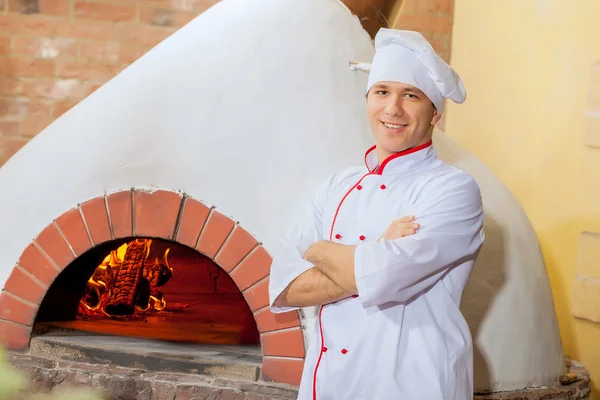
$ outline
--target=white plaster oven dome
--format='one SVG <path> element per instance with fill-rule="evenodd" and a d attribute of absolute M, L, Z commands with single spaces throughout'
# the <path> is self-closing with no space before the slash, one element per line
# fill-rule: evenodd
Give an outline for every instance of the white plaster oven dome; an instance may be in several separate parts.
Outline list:
<path fill-rule="evenodd" d="M 78 204 L 106 193 L 135 188 L 157 188 L 184 192 L 238 221 L 270 250 L 315 188 L 331 171 L 362 162 L 364 152 L 372 143 L 364 110 L 365 75 L 348 69 L 349 60 L 370 60 L 374 51 L 370 37 L 344 5 L 336 0 L 224 0 L 179 30 L 40 133 L 0 169 L 0 217 L 1 221 L 0 287 L 3 287 L 21 253 L 36 235 L 54 219 Z M 472 329 L 476 347 L 475 370 L 476 388 L 513 389 L 552 383 L 562 371 L 561 344 L 543 262 L 534 231 L 518 204 L 492 173 L 440 131 L 434 141 L 443 158 L 472 174 L 482 187 L 486 212 L 486 243 L 464 297 L 463 309 Z"/>

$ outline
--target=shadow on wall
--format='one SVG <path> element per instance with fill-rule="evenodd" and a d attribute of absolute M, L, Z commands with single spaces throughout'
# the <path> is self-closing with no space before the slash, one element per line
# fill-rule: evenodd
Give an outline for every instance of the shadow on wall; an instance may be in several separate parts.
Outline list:
<path fill-rule="evenodd" d="M 462 297 L 461 308 L 473 335 L 473 345 L 474 381 L 475 391 L 489 389 L 492 384 L 488 363 L 477 343 L 477 339 L 482 321 L 484 320 L 495 298 L 503 286 L 506 280 L 505 262 L 506 256 L 504 229 L 500 223 L 491 217 L 489 213 L 485 213 L 484 220 L 485 241 L 481 249 L 476 263 Z"/>

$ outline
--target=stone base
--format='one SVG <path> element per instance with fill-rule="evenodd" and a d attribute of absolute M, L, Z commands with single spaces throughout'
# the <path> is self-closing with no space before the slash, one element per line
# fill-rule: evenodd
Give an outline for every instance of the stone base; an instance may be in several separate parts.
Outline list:
<path fill-rule="evenodd" d="M 297 398 L 297 389 L 291 386 L 260 381 L 260 354 L 256 355 L 256 349 L 239 347 L 217 348 L 186 346 L 184 353 L 175 345 L 165 343 L 137 342 L 129 339 L 57 334 L 37 337 L 32 339 L 29 353 L 9 353 L 9 359 L 16 368 L 29 376 L 31 381 L 29 392 L 43 393 L 75 387 L 94 390 L 108 400 L 196 400 L 203 399 L 218 400 L 291 400 Z M 542 388 L 532 388 L 511 392 L 476 394 L 474 400 L 573 400 L 588 399 L 590 394 L 589 374 L 582 365 L 574 361 L 568 361 L 567 368 L 571 376 L 570 382 Z"/>
<path fill-rule="evenodd" d="M 63 361 L 28 354 L 12 353 L 9 359 L 15 367 L 30 377 L 31 385 L 26 391 L 33 393 L 48 393 L 57 390 L 72 388 L 92 389 L 108 400 L 116 399 L 123 400 L 197 400 L 201 399 L 246 400 L 296 400 L 297 392 L 294 388 L 274 384 L 191 374 L 150 372 L 141 369 L 118 367 L 111 365 L 91 364 Z"/>
<path fill-rule="evenodd" d="M 558 382 L 554 385 L 546 387 L 525 389 L 512 392 L 501 392 L 485 394 L 475 394 L 474 400 L 581 400 L 589 399 L 591 392 L 589 374 L 582 364 L 572 360 L 567 360 L 567 374 L 573 374 L 572 378 L 569 383 L 562 384 Z"/>

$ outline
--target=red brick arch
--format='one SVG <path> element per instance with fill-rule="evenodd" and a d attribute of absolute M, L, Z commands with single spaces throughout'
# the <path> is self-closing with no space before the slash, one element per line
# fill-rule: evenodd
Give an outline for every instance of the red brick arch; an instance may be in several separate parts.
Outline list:
<path fill-rule="evenodd" d="M 138 236 L 160 238 L 176 242 L 193 248 L 211 259 L 230 275 L 244 296 L 253 313 L 260 333 L 263 358 L 263 380 L 299 385 L 305 355 L 304 342 L 298 314 L 294 312 L 277 315 L 271 313 L 268 307 L 268 287 L 271 258 L 265 248 L 247 231 L 232 219 L 194 199 L 176 192 L 161 190 L 152 191 L 136 189 L 109 194 L 92 199 L 62 214 L 44 229 L 23 252 L 0 295 L 0 342 L 12 349 L 24 349 L 28 347 L 35 316 L 47 290 L 62 270 L 81 254 L 101 243 L 116 239 Z"/>

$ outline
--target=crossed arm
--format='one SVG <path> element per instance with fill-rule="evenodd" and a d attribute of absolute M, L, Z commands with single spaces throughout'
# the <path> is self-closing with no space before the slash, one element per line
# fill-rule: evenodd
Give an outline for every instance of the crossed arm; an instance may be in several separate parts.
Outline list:
<path fill-rule="evenodd" d="M 310 269 L 294 279 L 276 300 L 274 304 L 281 307 L 293 306 L 298 307 L 316 306 L 331 303 L 357 294 L 357 290 L 354 269 L 354 257 L 355 245 L 344 245 L 328 241 L 319 241 L 310 246 L 303 257 L 315 267 Z M 404 217 L 393 222 L 379 240 L 384 239 L 389 240 L 414 234 L 419 225 L 413 223 L 414 217 Z"/>

